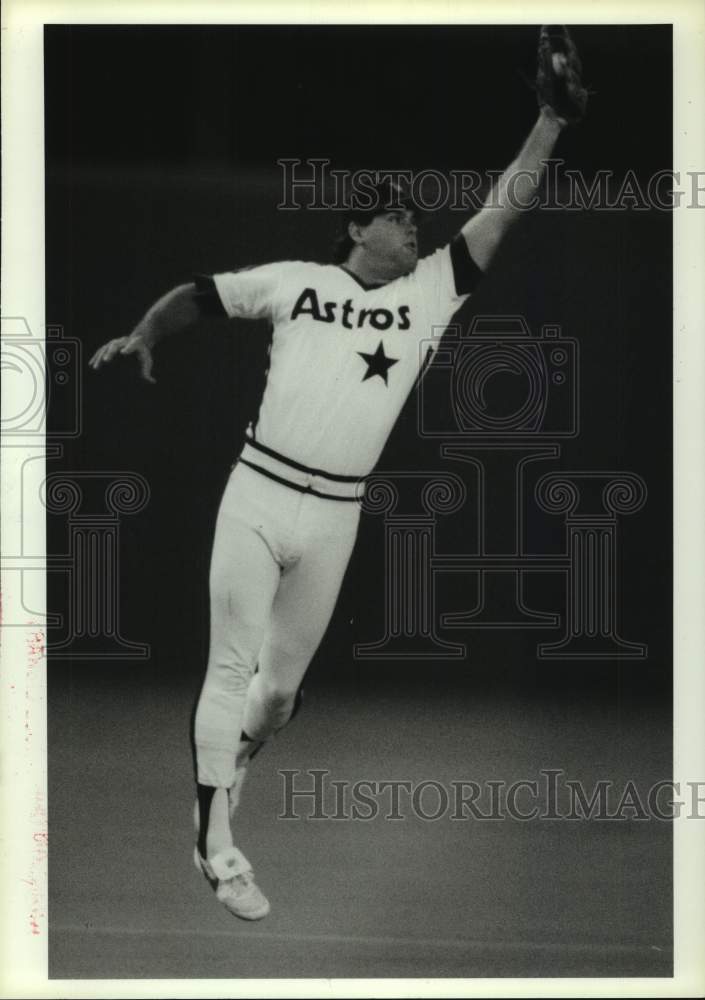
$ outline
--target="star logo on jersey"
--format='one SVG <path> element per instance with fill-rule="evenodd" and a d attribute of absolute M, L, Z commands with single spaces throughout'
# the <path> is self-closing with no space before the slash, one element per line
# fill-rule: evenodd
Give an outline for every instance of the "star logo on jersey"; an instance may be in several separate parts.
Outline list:
<path fill-rule="evenodd" d="M 386 385 L 388 385 L 388 371 L 393 365 L 397 363 L 398 359 L 389 358 L 385 355 L 383 342 L 381 340 L 374 354 L 361 352 L 357 352 L 367 364 L 367 371 L 362 380 L 363 382 L 376 375 L 380 376 Z"/>

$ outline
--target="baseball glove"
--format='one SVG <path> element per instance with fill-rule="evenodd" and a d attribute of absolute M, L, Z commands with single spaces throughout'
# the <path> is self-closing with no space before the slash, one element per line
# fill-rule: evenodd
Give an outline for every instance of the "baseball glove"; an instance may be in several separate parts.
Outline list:
<path fill-rule="evenodd" d="M 543 25 L 539 37 L 536 89 L 539 108 L 549 107 L 558 119 L 573 124 L 581 120 L 585 114 L 588 97 L 588 92 L 583 85 L 581 77 L 582 66 L 576 47 L 566 26 L 560 25 Z"/>

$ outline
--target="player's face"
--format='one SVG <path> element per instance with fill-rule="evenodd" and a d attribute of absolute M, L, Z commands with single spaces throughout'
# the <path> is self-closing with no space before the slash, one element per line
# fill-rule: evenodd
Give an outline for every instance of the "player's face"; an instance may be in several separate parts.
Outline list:
<path fill-rule="evenodd" d="M 361 228 L 362 244 L 369 258 L 389 274 L 401 275 L 414 271 L 418 258 L 417 226 L 413 211 L 406 209 L 388 211 L 375 216 L 368 226 Z"/>

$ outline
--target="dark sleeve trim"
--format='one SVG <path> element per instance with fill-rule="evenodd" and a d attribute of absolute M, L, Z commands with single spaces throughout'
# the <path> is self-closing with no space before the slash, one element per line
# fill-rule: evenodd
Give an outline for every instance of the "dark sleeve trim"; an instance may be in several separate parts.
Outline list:
<path fill-rule="evenodd" d="M 475 289 L 483 273 L 471 256 L 465 240 L 462 234 L 458 234 L 450 243 L 450 252 L 457 295 L 469 294 Z"/>
<path fill-rule="evenodd" d="M 196 289 L 194 297 L 196 303 L 202 316 L 209 317 L 227 317 L 227 313 L 218 293 L 215 283 L 212 277 L 207 275 L 199 274 L 194 276 L 194 282 Z"/>

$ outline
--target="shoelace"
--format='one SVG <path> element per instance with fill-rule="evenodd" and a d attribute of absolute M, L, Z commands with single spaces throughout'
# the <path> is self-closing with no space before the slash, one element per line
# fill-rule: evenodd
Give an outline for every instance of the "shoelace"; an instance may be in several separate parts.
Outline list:
<path fill-rule="evenodd" d="M 250 870 L 233 876 L 231 879 L 226 880 L 223 884 L 236 888 L 236 884 L 247 890 L 254 884 L 254 873 Z"/>

